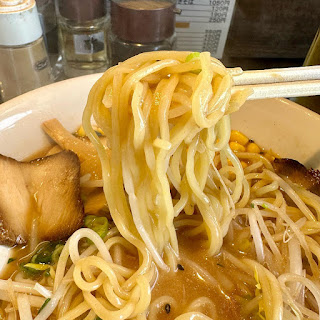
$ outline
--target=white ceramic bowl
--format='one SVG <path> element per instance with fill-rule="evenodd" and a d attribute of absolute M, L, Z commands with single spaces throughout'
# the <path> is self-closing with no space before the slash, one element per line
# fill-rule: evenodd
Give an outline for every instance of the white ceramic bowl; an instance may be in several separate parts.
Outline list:
<path fill-rule="evenodd" d="M 42 132 L 40 125 L 45 120 L 56 118 L 70 131 L 75 130 L 81 123 L 82 114 L 90 88 L 100 75 L 96 74 L 72 79 L 53 84 L 30 92 L 9 101 L 0 106 L 0 153 L 17 159 L 21 160 L 33 154 L 50 143 L 48 137 Z M 242 107 L 240 111 L 232 115 L 232 128 L 240 130 L 263 147 L 270 148 L 281 156 L 295 159 L 310 167 L 320 169 L 320 116 L 286 99 L 266 99 L 268 100 L 249 101 Z M 0 271 L 2 267 L 1 262 L 6 263 L 8 251 L 0 246 Z"/>

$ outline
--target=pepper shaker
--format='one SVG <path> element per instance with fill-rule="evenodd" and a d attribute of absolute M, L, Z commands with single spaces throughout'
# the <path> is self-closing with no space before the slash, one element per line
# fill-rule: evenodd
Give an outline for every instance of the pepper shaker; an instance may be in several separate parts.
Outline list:
<path fill-rule="evenodd" d="M 35 0 L 0 0 L 0 38 L 0 74 L 1 92 L 2 100 L 6 101 L 16 96 L 52 82 L 50 65 L 43 37 Z"/>

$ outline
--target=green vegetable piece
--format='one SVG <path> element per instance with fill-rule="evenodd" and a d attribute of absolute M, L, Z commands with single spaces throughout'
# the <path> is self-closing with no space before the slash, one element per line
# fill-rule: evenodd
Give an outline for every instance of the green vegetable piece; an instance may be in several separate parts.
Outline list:
<path fill-rule="evenodd" d="M 60 242 L 54 241 L 56 242 L 51 242 L 44 245 L 40 248 L 36 252 L 31 259 L 30 263 L 41 264 L 52 264 L 56 263 L 62 250 L 63 246 L 63 244 L 59 241 Z"/>
<path fill-rule="evenodd" d="M 52 254 L 52 259 L 51 259 L 54 264 L 57 263 L 61 253 L 64 247 L 65 246 L 61 244 L 57 244 L 59 245 L 56 245 L 55 249 Z"/>
<path fill-rule="evenodd" d="M 26 267 L 24 262 L 19 265 L 20 270 L 23 271 L 24 274 L 27 278 L 35 280 L 40 278 L 43 272 L 43 270 L 37 270 L 33 268 Z"/>
<path fill-rule="evenodd" d="M 38 312 L 38 314 L 42 311 L 49 302 L 51 299 L 49 298 L 47 298 L 41 307 Z"/>
<path fill-rule="evenodd" d="M 185 62 L 187 62 L 197 59 L 199 59 L 200 55 L 200 53 L 198 52 L 193 52 L 189 54 L 186 58 Z"/>
<path fill-rule="evenodd" d="M 7 264 L 9 264 L 17 259 L 13 258 L 9 258 L 7 262 Z"/>
<path fill-rule="evenodd" d="M 252 203 L 250 204 L 251 208 L 254 208 L 254 204 Z"/>
<path fill-rule="evenodd" d="M 35 280 L 40 279 L 43 275 L 47 277 L 50 276 L 50 265 L 57 263 L 62 250 L 64 246 L 61 241 L 56 241 L 54 242 L 50 242 L 46 243 L 39 248 L 31 258 L 30 262 L 25 262 L 20 264 L 19 267 L 23 272 L 26 277 Z"/>
<path fill-rule="evenodd" d="M 103 240 L 106 235 L 107 235 L 108 229 L 108 219 L 105 217 L 100 217 L 93 215 L 87 215 L 85 218 L 84 223 L 85 227 L 89 228 L 96 232 Z"/>
<path fill-rule="evenodd" d="M 190 53 L 186 58 L 185 62 L 188 62 L 199 59 L 200 55 L 200 53 L 198 52 L 192 52 L 194 53 Z M 199 69 L 191 71 L 192 73 L 199 74 L 201 71 L 201 69 Z"/>
<path fill-rule="evenodd" d="M 96 315 L 95 320 L 103 320 L 98 316 L 97 317 Z"/>
<path fill-rule="evenodd" d="M 33 269 L 41 271 L 44 271 L 50 269 L 50 265 L 44 264 L 38 264 L 28 263 L 24 265 L 24 267 Z"/>
<path fill-rule="evenodd" d="M 265 209 L 268 209 L 268 207 L 265 203 L 263 205 L 262 203 L 262 207 Z"/>

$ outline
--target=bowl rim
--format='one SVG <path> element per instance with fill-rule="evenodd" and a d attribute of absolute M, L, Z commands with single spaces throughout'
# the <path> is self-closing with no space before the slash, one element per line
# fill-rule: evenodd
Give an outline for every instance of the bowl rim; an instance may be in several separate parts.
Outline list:
<path fill-rule="evenodd" d="M 49 90 L 51 91 L 52 89 L 61 87 L 62 86 L 66 83 L 73 83 L 71 82 L 78 83 L 80 79 L 81 80 L 86 80 L 95 79 L 95 83 L 103 74 L 104 73 L 94 73 L 96 74 L 92 74 L 71 78 L 65 79 L 60 81 L 51 83 L 47 85 L 34 89 L 22 94 L 0 104 L 0 114 L 18 105 L 26 99 L 30 99 L 28 98 L 42 93 L 44 93 Z M 91 90 L 92 86 L 90 89 Z"/>
<path fill-rule="evenodd" d="M 48 85 L 40 87 L 25 93 L 9 100 L 5 102 L 0 105 L 0 114 L 1 114 L 10 109 L 13 108 L 21 102 L 26 99 L 28 99 L 34 95 L 44 93 L 48 90 L 52 90 L 52 88 L 58 88 L 62 86 L 66 83 L 79 82 L 79 80 L 90 80 L 95 79 L 96 82 L 104 73 L 96 73 L 94 74 L 86 75 L 67 79 L 52 83 Z M 308 114 L 309 116 L 320 119 L 320 114 L 313 111 L 304 106 L 297 103 L 296 102 L 286 98 L 269 98 L 271 99 L 280 101 L 290 105 L 290 107 L 296 110 L 302 111 Z M 92 86 L 90 89 L 91 90 Z"/>

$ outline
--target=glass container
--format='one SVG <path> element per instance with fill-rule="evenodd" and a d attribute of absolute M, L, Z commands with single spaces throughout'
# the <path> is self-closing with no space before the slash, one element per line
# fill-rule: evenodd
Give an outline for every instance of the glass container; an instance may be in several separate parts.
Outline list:
<path fill-rule="evenodd" d="M 50 55 L 58 55 L 58 38 L 57 25 L 54 0 L 36 0 L 41 24 L 43 30 L 44 36 L 44 40 L 45 40 L 49 56 Z"/>
<path fill-rule="evenodd" d="M 56 7 L 58 22 L 59 48 L 62 58 L 63 69 L 66 77 L 73 77 L 105 71 L 109 67 L 107 52 L 107 22 L 105 0 L 57 0 Z"/>
<path fill-rule="evenodd" d="M 19 0 L 15 1 L 0 1 L 0 30 L 5 30 L 5 32 L 0 32 L 0 66 L 1 100 L 6 101 L 16 96 L 52 82 L 51 71 L 48 55 L 46 49 L 36 5 L 34 0 Z"/>
<path fill-rule="evenodd" d="M 169 50 L 174 49 L 176 44 L 175 25 L 175 16 L 176 10 L 175 5 L 175 1 L 159 0 L 111 0 L 111 29 L 108 35 L 109 56 L 112 66 L 137 54 L 148 51 Z"/>

